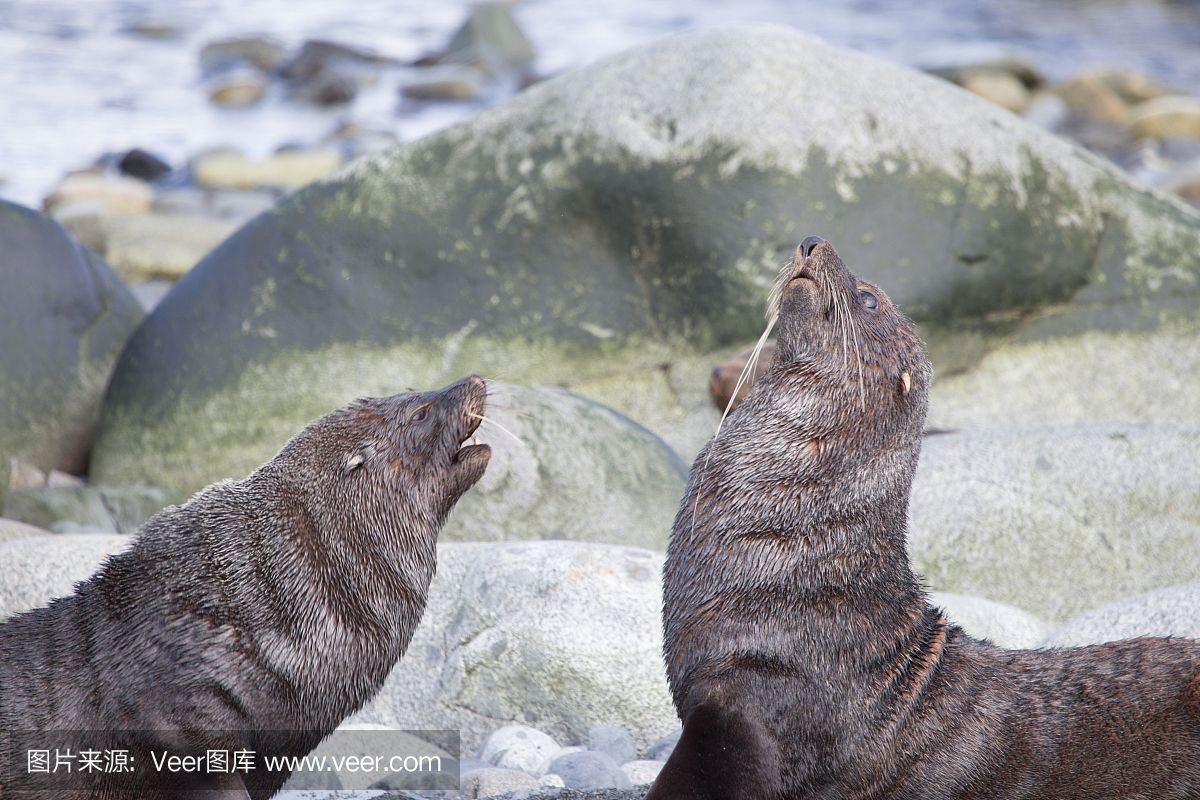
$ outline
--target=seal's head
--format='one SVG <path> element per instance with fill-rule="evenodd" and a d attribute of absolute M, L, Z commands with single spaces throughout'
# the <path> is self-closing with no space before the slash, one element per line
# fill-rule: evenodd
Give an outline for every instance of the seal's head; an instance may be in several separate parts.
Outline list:
<path fill-rule="evenodd" d="M 836 426 L 848 432 L 884 425 L 892 435 L 919 436 L 923 426 L 932 371 L 923 343 L 909 322 L 880 288 L 854 276 L 830 244 L 817 236 L 809 236 L 796 248 L 791 265 L 783 271 L 772 298 L 773 308 L 778 313 L 779 335 L 772 369 L 798 375 L 802 392 L 822 396 L 821 416 L 837 415 Z"/>
<path fill-rule="evenodd" d="M 326 529 L 339 526 L 371 530 L 377 535 L 393 529 L 409 534 L 435 535 L 458 499 L 483 476 L 492 450 L 473 437 L 486 411 L 487 388 L 483 379 L 474 374 L 438 390 L 362 399 L 311 424 L 287 444 L 276 460 L 297 472 L 295 484 L 305 488 L 308 509 Z"/>

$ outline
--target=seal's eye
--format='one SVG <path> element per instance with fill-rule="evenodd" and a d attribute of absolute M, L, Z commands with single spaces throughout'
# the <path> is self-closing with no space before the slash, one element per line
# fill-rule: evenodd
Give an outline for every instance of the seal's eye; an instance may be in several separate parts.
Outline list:
<path fill-rule="evenodd" d="M 417 410 L 414 414 L 411 419 L 412 422 L 420 422 L 425 420 L 428 416 L 428 407 L 426 406 Z"/>
<path fill-rule="evenodd" d="M 871 292 L 867 290 L 860 290 L 859 297 L 861 304 L 866 308 L 870 310 L 875 310 L 878 306 L 878 298 Z"/>

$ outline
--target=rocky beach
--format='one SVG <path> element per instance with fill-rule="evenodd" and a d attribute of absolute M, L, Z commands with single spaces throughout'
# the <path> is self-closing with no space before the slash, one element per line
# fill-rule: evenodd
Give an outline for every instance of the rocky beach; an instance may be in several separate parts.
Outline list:
<path fill-rule="evenodd" d="M 452 7 L 378 31 L 386 12 L 368 2 L 358 22 L 321 37 L 297 22 L 274 31 L 253 11 L 237 30 L 136 3 L 115 28 L 158 58 L 187 57 L 196 136 L 153 135 L 116 149 L 102 144 L 64 164 L 35 159 L 32 137 L 67 137 L 67 130 L 29 131 L 0 164 L 0 241 L 6 289 L 0 293 L 0 620 L 67 593 L 154 514 L 218 480 L 245 476 L 309 421 L 358 397 L 435 387 L 475 371 L 495 382 L 484 439 L 495 451 L 483 480 L 461 500 L 440 538 L 437 572 L 421 627 L 381 693 L 345 723 L 345 729 L 459 730 L 461 789 L 384 775 L 366 797 L 641 798 L 680 732 L 663 673 L 660 572 L 690 462 L 721 420 L 707 390 L 710 370 L 759 337 L 770 283 L 804 235 L 820 234 L 915 320 L 936 368 L 928 427 L 910 507 L 909 552 L 937 604 L 970 633 L 1012 648 L 1071 646 L 1143 635 L 1200 636 L 1200 61 L 1184 45 L 1200 41 L 1200 9 L 1189 3 L 1088 4 L 1073 23 L 1048 10 L 1040 26 L 1025 21 L 1033 6 L 941 25 L 918 3 L 933 38 L 921 53 L 892 14 L 871 29 L 854 3 L 823 19 L 861 35 L 844 41 L 765 2 L 746 20 L 703 6 L 694 19 L 615 6 L 610 26 L 534 2 Z M 1113 55 L 1111 32 L 1155 24 L 1163 43 Z M 27 19 L 0 3 L 0 60 Z M 321 786 L 293 785 L 291 798 L 343 797 L 336 777 Z M 1054 41 L 1072 24 L 1079 40 Z"/>

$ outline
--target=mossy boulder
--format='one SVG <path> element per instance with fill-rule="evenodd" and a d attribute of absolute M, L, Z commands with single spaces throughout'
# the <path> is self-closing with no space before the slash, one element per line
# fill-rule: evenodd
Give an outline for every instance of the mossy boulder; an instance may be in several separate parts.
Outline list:
<path fill-rule="evenodd" d="M 463 752 L 476 752 L 488 735 L 508 723 L 527 724 L 561 741 L 585 741 L 589 729 L 599 721 L 622 726 L 630 732 L 641 750 L 679 725 L 668 691 L 662 659 L 661 594 L 662 553 L 638 548 L 583 543 L 546 541 L 536 542 L 450 543 L 439 545 L 438 570 L 429 591 L 426 611 L 405 655 L 379 692 L 350 722 L 380 724 L 406 730 L 455 729 L 461 732 Z"/>
<path fill-rule="evenodd" d="M 188 468 L 148 474 L 156 452 L 211 446 L 229 465 L 249 454 L 265 459 L 279 442 L 271 433 L 281 418 L 292 427 L 380 381 L 431 386 L 475 370 L 522 384 L 559 384 L 611 405 L 652 428 L 689 458 L 716 426 L 704 386 L 716 353 L 756 338 L 770 281 L 803 236 L 815 232 L 833 241 L 854 269 L 879 283 L 923 327 L 941 371 L 971 367 L 996 343 L 1038 318 L 1049 336 L 1107 327 L 1153 329 L 1180 319 L 1193 325 L 1200 272 L 1200 219 L 1181 202 L 1139 187 L 1116 168 L 943 81 L 833 47 L 789 28 L 750 26 L 685 34 L 649 44 L 539 85 L 462 125 L 364 160 L 295 194 L 233 235 L 201 262 L 148 317 L 125 351 L 107 397 L 102 433 L 93 457 L 95 477 L 108 482 L 147 480 L 194 488 L 198 476 Z"/>
<path fill-rule="evenodd" d="M 1194 456 L 1200 444 L 1200 429 L 1195 427 L 1106 424 L 977 431 L 927 437 L 911 498 L 910 550 L 916 567 L 934 589 L 978 595 L 1019 607 L 1052 624 L 1131 594 L 1200 578 L 1200 464 Z"/>
<path fill-rule="evenodd" d="M 494 449 L 492 459 L 481 481 L 459 501 L 441 534 L 442 541 L 476 541 L 565 539 L 665 549 L 687 475 L 687 466 L 661 438 L 610 408 L 560 389 L 493 386 L 490 391 L 487 419 L 477 434 Z"/>
<path fill-rule="evenodd" d="M 0 200 L 0 262 L 3 266 L 3 287 L 0 292 L 0 457 L 6 462 L 1 470 L 7 475 L 8 459 L 15 458 L 44 470 L 57 469 L 75 473 L 85 470 L 103 393 L 119 351 L 142 317 L 141 307 L 105 263 L 79 245 L 58 223 L 44 214 Z"/>

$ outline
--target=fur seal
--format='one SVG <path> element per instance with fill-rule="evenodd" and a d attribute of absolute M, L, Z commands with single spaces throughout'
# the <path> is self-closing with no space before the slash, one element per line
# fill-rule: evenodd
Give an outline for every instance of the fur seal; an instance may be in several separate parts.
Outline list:
<path fill-rule="evenodd" d="M 774 342 L 768 342 L 761 349 L 753 371 L 742 381 L 742 375 L 755 350 L 755 346 L 747 347 L 713 368 L 709 380 L 709 391 L 714 404 L 719 411 L 724 412 L 728 408 L 732 410 L 743 401 L 753 384 L 759 380 L 769 369 L 774 357 L 775 347 Z"/>
<path fill-rule="evenodd" d="M 1200 798 L 1200 641 L 1148 637 L 1081 648 L 1013 651 L 971 637 L 930 604 L 906 556 L 908 495 L 918 458 L 932 372 L 922 341 L 883 292 L 853 275 L 828 243 L 812 236 L 802 243 L 781 279 L 778 344 L 774 364 L 697 458 L 676 519 L 664 570 L 664 654 L 672 696 L 684 725 L 682 737 L 646 799 L 733 798 L 1045 799 Z"/>
<path fill-rule="evenodd" d="M 428 586 L 435 571 L 437 534 L 456 501 L 485 473 L 491 449 L 473 438 L 484 413 L 488 389 L 480 376 L 470 376 L 439 390 L 360 400 L 311 424 L 285 444 L 278 454 L 243 480 L 220 482 L 201 491 L 184 505 L 163 510 L 141 528 L 131 549 L 111 557 L 72 594 L 0 624 L 0 732 L 45 731 L 102 733 L 138 754 L 156 748 L 183 756 L 215 749 L 247 749 L 259 754 L 303 755 L 374 694 L 405 651 L 424 610 Z M 135 770 L 133 781 L 89 785 L 82 797 L 178 797 L 184 788 L 206 797 L 267 798 L 288 778 L 279 772 L 202 776 L 185 785 L 178 776 L 158 782 L 147 770 Z M 0 791 L 22 789 L 29 777 L 17 771 Z M 18 740 L 19 766 L 25 770 L 25 755 Z"/>

